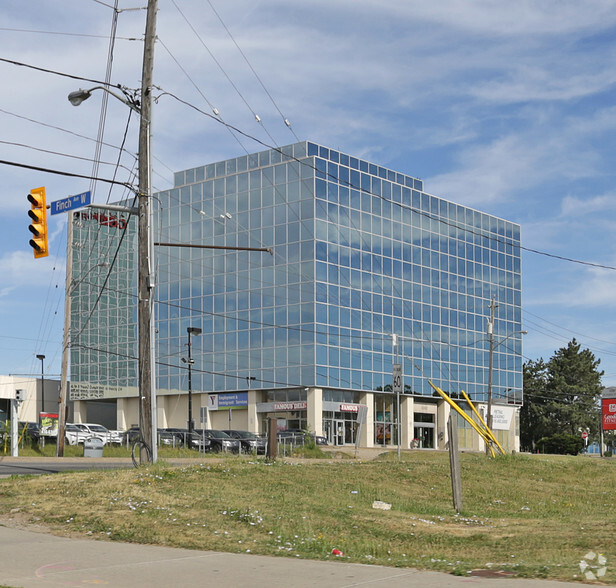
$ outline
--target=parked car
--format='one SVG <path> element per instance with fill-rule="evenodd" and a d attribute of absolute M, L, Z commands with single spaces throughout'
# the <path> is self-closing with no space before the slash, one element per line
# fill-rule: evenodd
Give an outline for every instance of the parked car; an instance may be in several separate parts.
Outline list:
<path fill-rule="evenodd" d="M 83 442 L 89 436 L 82 430 L 74 424 L 70 423 L 66 423 L 65 428 L 65 443 L 72 445 L 76 445 Z"/>
<path fill-rule="evenodd" d="M 132 444 L 135 440 L 139 438 L 140 434 L 140 430 L 138 426 L 132 426 L 127 430 L 122 433 L 122 444 L 127 445 Z"/>
<path fill-rule="evenodd" d="M 191 445 L 187 441 L 189 433 L 188 429 L 182 428 L 173 427 L 169 427 L 164 429 L 164 431 L 170 434 L 174 437 L 175 441 L 174 445 L 178 446 Z"/>
<path fill-rule="evenodd" d="M 239 440 L 231 437 L 226 433 L 219 430 L 204 429 L 195 430 L 196 435 L 191 441 L 193 447 L 207 451 L 216 452 L 226 451 L 225 452 L 239 453 L 241 448 L 241 444 Z"/>
<path fill-rule="evenodd" d="M 25 433 L 23 434 L 30 438 L 33 443 L 38 443 L 40 439 L 41 433 L 38 423 L 34 422 L 19 422 L 19 434 Z"/>
<path fill-rule="evenodd" d="M 99 438 L 105 444 L 121 444 L 123 439 L 121 431 L 110 430 L 100 424 L 80 423 L 72 423 L 78 428 L 88 435 L 83 439 L 94 437 Z"/>
<path fill-rule="evenodd" d="M 167 446 L 179 446 L 182 444 L 173 433 L 167 429 L 157 429 L 157 434 L 158 444 L 162 446 L 162 445 Z"/>
<path fill-rule="evenodd" d="M 231 437 L 240 441 L 242 451 L 246 453 L 250 453 L 265 454 L 267 447 L 267 439 L 254 433 L 240 430 L 226 430 L 222 431 Z"/>
<path fill-rule="evenodd" d="M 314 442 L 318 445 L 329 445 L 326 437 L 318 435 L 297 429 L 289 429 L 287 430 L 279 431 L 277 434 L 277 439 L 279 443 L 285 443 L 297 445 L 301 445 L 310 442 Z"/>

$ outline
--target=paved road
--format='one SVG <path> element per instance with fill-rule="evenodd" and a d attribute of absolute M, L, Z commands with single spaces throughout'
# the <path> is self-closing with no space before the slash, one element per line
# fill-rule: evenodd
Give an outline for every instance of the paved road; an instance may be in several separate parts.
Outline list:
<path fill-rule="evenodd" d="M 97 585 L 118 588 L 150 588 L 183 586 L 227 588 L 247 587 L 252 588 L 348 588 L 352 587 L 379 588 L 506 588 L 563 588 L 580 584 L 506 578 L 457 577 L 441 573 L 347 563 L 340 561 L 322 562 L 283 557 L 276 558 L 246 554 L 235 554 L 199 551 L 83 539 L 72 539 L 0 526 L 0 584 L 19 588 L 67 587 Z"/>
<path fill-rule="evenodd" d="M 75 458 L 46 458 L 30 457 L 26 458 L 22 457 L 15 458 L 9 457 L 2 457 L 0 460 L 0 478 L 5 478 L 12 475 L 31 475 L 50 474 L 69 471 L 75 471 L 91 469 L 112 469 L 133 467 L 132 462 L 130 458 L 113 459 Z"/>

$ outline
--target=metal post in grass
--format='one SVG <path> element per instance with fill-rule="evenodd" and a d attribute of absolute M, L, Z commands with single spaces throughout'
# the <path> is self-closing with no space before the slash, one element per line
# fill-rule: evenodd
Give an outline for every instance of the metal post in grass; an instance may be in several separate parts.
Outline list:
<path fill-rule="evenodd" d="M 268 434 L 267 457 L 270 460 L 275 460 L 277 456 L 277 418 L 273 417 L 268 417 Z"/>
<path fill-rule="evenodd" d="M 457 426 L 453 415 L 450 414 L 448 421 L 449 452 L 450 460 L 450 468 L 452 485 L 453 505 L 457 513 L 461 512 L 462 508 L 462 496 L 461 477 L 459 460 Z"/>

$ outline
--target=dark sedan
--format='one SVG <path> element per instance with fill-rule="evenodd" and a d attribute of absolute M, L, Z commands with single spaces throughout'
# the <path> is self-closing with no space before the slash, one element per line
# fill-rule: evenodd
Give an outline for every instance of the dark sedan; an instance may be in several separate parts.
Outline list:
<path fill-rule="evenodd" d="M 250 453 L 265 454 L 267 446 L 267 439 L 254 433 L 240 430 L 226 430 L 222 431 L 231 437 L 240 441 L 241 449 L 244 453 Z"/>
<path fill-rule="evenodd" d="M 220 430 L 204 429 L 195 430 L 196 436 L 191 440 L 193 447 L 201 449 L 203 446 L 203 442 L 205 442 L 205 451 L 220 452 L 226 452 L 239 453 L 241 449 L 241 445 L 240 441 L 231 437 L 226 433 Z"/>

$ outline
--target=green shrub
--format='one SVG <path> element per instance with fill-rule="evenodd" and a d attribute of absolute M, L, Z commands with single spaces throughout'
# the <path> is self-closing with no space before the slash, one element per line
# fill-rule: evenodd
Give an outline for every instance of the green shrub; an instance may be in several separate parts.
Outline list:
<path fill-rule="evenodd" d="M 536 443 L 542 453 L 555 454 L 576 455 L 581 451 L 584 446 L 584 442 L 579 436 L 566 434 L 561 433 L 542 438 Z"/>

